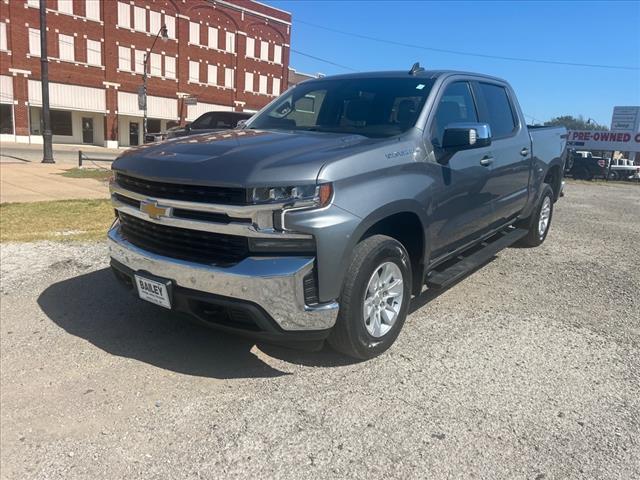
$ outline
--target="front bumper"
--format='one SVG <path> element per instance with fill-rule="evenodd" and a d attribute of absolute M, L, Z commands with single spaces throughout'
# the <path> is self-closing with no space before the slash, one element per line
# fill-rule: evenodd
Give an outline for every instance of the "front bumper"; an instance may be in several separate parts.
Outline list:
<path fill-rule="evenodd" d="M 144 250 L 133 245 L 121 236 L 117 224 L 107 233 L 110 254 L 114 268 L 125 274 L 119 266 L 123 266 L 130 272 L 144 272 L 171 280 L 178 291 L 183 293 L 187 291 L 210 295 L 205 300 L 212 304 L 233 302 L 244 305 L 255 306 L 257 312 L 263 312 L 266 321 L 271 322 L 273 333 L 328 331 L 335 323 L 338 312 L 337 301 L 309 306 L 304 303 L 303 277 L 313 269 L 314 258 L 290 256 L 274 257 L 249 257 L 230 267 L 219 267 L 200 264 L 161 256 Z M 264 322 L 260 322 L 259 328 L 265 327 Z"/>

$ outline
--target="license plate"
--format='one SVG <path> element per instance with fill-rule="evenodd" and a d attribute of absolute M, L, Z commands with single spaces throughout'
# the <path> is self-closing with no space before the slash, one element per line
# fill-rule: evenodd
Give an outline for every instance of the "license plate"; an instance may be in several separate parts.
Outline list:
<path fill-rule="evenodd" d="M 169 282 L 161 282 L 142 276 L 136 274 L 135 277 L 138 294 L 141 299 L 148 301 L 171 310 L 171 303 L 168 288 Z"/>

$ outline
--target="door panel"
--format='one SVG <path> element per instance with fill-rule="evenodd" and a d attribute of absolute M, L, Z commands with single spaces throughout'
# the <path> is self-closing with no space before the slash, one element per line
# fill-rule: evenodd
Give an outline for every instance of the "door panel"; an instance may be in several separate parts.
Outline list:
<path fill-rule="evenodd" d="M 438 181 L 438 185 L 434 191 L 430 224 L 432 256 L 436 257 L 460 246 L 487 231 L 493 215 L 493 196 L 488 186 L 490 177 L 491 167 L 481 165 L 481 159 L 493 155 L 492 146 L 449 153 L 440 148 L 444 131 L 449 124 L 470 122 L 474 123 L 478 122 L 477 110 L 469 82 L 463 81 L 449 84 L 438 99 L 435 115 L 429 127 L 430 137 L 436 159 L 441 163 L 432 165 L 433 175 Z"/>
<path fill-rule="evenodd" d="M 494 214 L 493 207 L 493 195 L 489 187 L 491 169 L 480 164 L 481 159 L 492 154 L 490 146 L 485 148 L 456 152 L 446 165 L 440 166 L 439 187 L 433 198 L 433 212 L 431 225 L 432 237 L 432 255 L 436 257 L 461 246 L 486 232 Z"/>
<path fill-rule="evenodd" d="M 82 118 L 82 125 L 83 143 L 88 144 L 93 144 L 94 140 L 93 123 L 93 118 Z"/>
<path fill-rule="evenodd" d="M 494 159 L 488 187 L 494 197 L 494 209 L 493 226 L 499 225 L 511 219 L 523 209 L 527 201 L 529 180 L 531 164 L 531 144 L 528 132 L 525 126 L 520 124 L 517 110 L 511 96 L 509 89 L 504 85 L 482 82 L 474 82 L 474 91 L 478 100 L 480 121 L 490 125 L 492 132 L 492 147 Z"/>

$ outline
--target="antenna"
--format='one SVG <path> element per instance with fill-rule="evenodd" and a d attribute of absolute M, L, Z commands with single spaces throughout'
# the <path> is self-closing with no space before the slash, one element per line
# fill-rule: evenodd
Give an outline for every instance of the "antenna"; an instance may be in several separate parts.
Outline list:
<path fill-rule="evenodd" d="M 409 72 L 410 75 L 414 75 L 421 72 L 424 72 L 425 70 L 424 68 L 420 66 L 419 62 L 415 62 L 417 63 L 414 63 Z"/>

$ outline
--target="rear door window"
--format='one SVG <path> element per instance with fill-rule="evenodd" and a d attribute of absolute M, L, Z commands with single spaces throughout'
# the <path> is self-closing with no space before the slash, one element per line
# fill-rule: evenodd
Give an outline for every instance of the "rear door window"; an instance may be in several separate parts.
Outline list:
<path fill-rule="evenodd" d="M 478 89 L 482 98 L 483 110 L 483 120 L 490 125 L 492 136 L 494 138 L 506 137 L 512 134 L 516 130 L 517 124 L 511 103 L 505 87 L 493 84 L 483 83 L 478 83 Z"/>
<path fill-rule="evenodd" d="M 468 82 L 456 82 L 447 86 L 439 102 L 433 122 L 431 130 L 432 142 L 438 146 L 442 145 L 442 141 L 445 129 L 448 125 L 456 123 L 478 123 L 478 117 L 470 86 Z"/>

